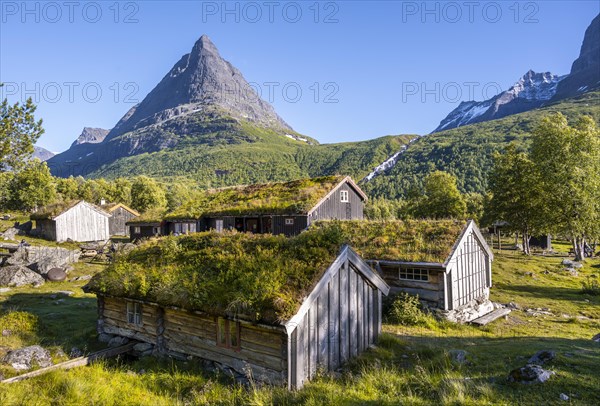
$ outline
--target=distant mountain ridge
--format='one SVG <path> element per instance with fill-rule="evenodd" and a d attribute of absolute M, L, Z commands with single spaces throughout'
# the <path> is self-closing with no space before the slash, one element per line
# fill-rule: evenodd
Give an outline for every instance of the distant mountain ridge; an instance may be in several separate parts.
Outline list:
<path fill-rule="evenodd" d="M 447 116 L 433 132 L 437 132 L 475 123 L 496 119 L 531 110 L 542 106 L 552 99 L 560 82 L 566 76 L 558 76 L 549 72 L 539 73 L 530 70 L 517 81 L 512 87 L 490 99 L 480 102 L 473 101 L 463 102 Z"/>
<path fill-rule="evenodd" d="M 583 39 L 579 57 L 573 62 L 571 71 L 568 75 L 558 76 L 549 72 L 537 73 L 530 70 L 514 85 L 509 89 L 487 100 L 479 102 L 473 101 L 462 102 L 442 120 L 433 133 L 472 124 L 496 119 L 524 112 L 547 105 L 547 104 L 571 97 L 600 88 L 600 13 L 593 20 L 586 30 Z"/>
<path fill-rule="evenodd" d="M 84 127 L 81 134 L 78 137 L 73 143 L 72 146 L 77 145 L 88 143 L 92 144 L 101 142 L 105 139 L 109 132 L 109 130 L 98 128 Z"/>
<path fill-rule="evenodd" d="M 43 162 L 44 161 L 46 161 L 56 155 L 42 147 L 36 146 L 34 146 L 34 151 L 31 157 L 33 159 L 37 158 L 38 159 Z"/>

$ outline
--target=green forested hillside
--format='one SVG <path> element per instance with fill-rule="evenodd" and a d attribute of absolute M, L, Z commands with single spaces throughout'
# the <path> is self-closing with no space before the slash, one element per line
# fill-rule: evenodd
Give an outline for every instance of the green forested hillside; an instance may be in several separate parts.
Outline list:
<path fill-rule="evenodd" d="M 474 124 L 429 135 L 413 142 L 408 150 L 400 156 L 395 166 L 385 175 L 377 176 L 371 181 L 360 186 L 371 196 L 391 198 L 405 197 L 412 188 L 419 188 L 426 173 L 436 170 L 442 170 L 457 176 L 459 188 L 464 192 L 484 192 L 487 187 L 487 175 L 493 163 L 493 152 L 502 150 L 509 142 L 515 142 L 523 148 L 527 148 L 531 131 L 543 116 L 556 112 L 561 112 L 571 120 L 580 115 L 590 115 L 600 124 L 600 92 L 591 92 L 575 98 L 564 100 L 546 107 L 492 121 Z"/>

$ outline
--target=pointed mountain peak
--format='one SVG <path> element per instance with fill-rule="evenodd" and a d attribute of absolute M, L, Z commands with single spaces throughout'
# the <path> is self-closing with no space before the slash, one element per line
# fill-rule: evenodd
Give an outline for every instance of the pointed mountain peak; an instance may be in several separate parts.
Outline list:
<path fill-rule="evenodd" d="M 215 46 L 207 35 L 202 35 L 195 43 L 190 53 L 183 56 L 139 105 L 132 108 L 111 131 L 106 139 L 111 139 L 130 131 L 169 120 L 178 116 L 216 109 L 237 120 L 248 121 L 263 127 L 290 131 L 291 127 L 278 116 L 271 105 L 264 101 L 260 97 L 234 66 L 222 58 Z"/>

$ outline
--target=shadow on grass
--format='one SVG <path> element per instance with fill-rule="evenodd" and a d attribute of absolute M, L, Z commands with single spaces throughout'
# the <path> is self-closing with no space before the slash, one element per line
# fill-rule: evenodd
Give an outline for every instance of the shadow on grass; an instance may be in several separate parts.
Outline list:
<path fill-rule="evenodd" d="M 502 291 L 510 291 L 535 297 L 542 298 L 564 299 L 575 300 L 581 300 L 581 294 L 582 296 L 581 288 L 559 287 L 532 285 L 516 285 L 507 283 L 502 285 Z"/>
<path fill-rule="evenodd" d="M 104 346 L 96 341 L 97 304 L 95 298 L 79 297 L 71 297 L 67 295 L 58 293 L 16 293 L 8 297 L 0 303 L 0 313 L 6 313 L 12 311 L 22 311 L 33 315 L 38 319 L 35 341 L 44 346 L 60 346 L 68 355 L 73 345 L 85 351 L 98 349 Z"/>

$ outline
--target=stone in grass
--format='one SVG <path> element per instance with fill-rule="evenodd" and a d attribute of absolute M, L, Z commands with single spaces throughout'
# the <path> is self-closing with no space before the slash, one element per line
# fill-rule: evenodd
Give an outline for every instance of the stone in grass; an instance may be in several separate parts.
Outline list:
<path fill-rule="evenodd" d="M 82 350 L 76 347 L 72 347 L 70 352 L 69 355 L 70 358 L 77 358 L 82 357 L 84 353 L 83 352 Z"/>
<path fill-rule="evenodd" d="M 598 334 L 597 334 L 591 339 L 595 342 L 596 342 L 600 343 L 600 333 Z"/>
<path fill-rule="evenodd" d="M 567 259 L 564 259 L 561 264 L 569 268 L 582 268 L 583 266 L 581 263 Z"/>
<path fill-rule="evenodd" d="M 56 282 L 64 281 L 66 278 L 66 272 L 61 268 L 52 268 L 46 273 L 46 277 L 49 281 Z"/>
<path fill-rule="evenodd" d="M 541 365 L 552 360 L 556 357 L 556 352 L 551 350 L 543 350 L 539 351 L 531 357 L 528 361 L 529 364 Z"/>
<path fill-rule="evenodd" d="M 11 351 L 4 357 L 3 362 L 12 366 L 16 370 L 25 370 L 30 369 L 37 365 L 42 368 L 51 366 L 53 364 L 49 351 L 39 346 L 35 345 Z"/>
<path fill-rule="evenodd" d="M 567 401 L 569 400 L 569 396 L 563 393 L 562 392 L 559 396 L 562 401 Z"/>
<path fill-rule="evenodd" d="M 528 364 L 526 366 L 512 370 L 509 374 L 508 378 L 509 382 L 515 382 L 525 384 L 529 384 L 542 383 L 547 381 L 551 376 L 555 374 L 553 371 L 545 370 L 540 366 L 536 365 Z"/>
<path fill-rule="evenodd" d="M 20 287 L 28 285 L 32 285 L 36 287 L 43 285 L 45 282 L 43 277 L 30 269 L 20 265 L 7 266 L 9 267 L 0 268 L 0 286 Z"/>
<path fill-rule="evenodd" d="M 448 352 L 453 362 L 455 362 L 461 364 L 465 363 L 467 359 L 467 352 L 463 350 L 451 350 Z"/>

